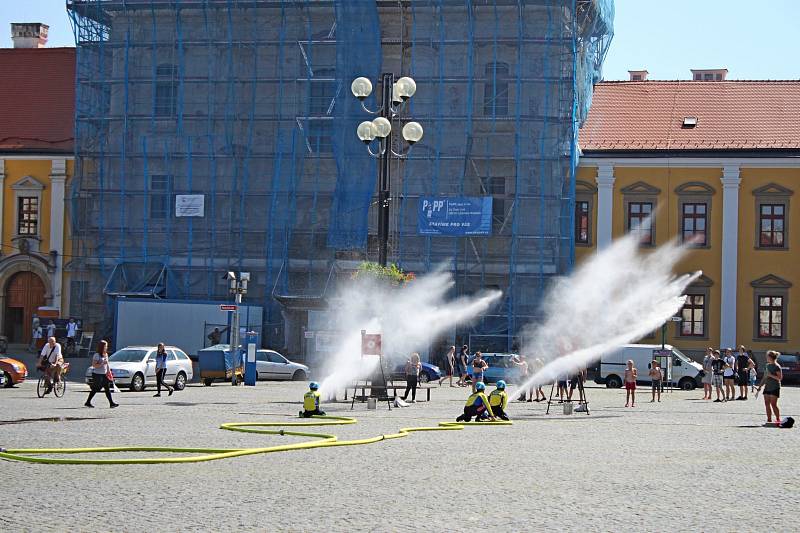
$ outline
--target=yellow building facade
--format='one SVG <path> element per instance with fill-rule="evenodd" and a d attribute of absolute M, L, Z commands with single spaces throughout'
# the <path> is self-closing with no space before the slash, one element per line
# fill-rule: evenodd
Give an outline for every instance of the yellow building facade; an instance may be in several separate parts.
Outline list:
<path fill-rule="evenodd" d="M 12 24 L 14 48 L 0 49 L 0 68 L 4 74 L 0 82 L 0 219 L 0 333 L 13 343 L 27 343 L 31 340 L 33 317 L 44 306 L 50 315 L 69 316 L 69 279 L 65 272 L 65 251 L 70 249 L 67 217 L 67 192 L 73 172 L 75 48 L 44 48 L 48 26 L 41 24 Z"/>
<path fill-rule="evenodd" d="M 656 82 L 599 84 L 586 130 L 581 132 L 582 155 L 576 177 L 576 263 L 630 231 L 641 232 L 644 251 L 676 239 L 687 244 L 689 251 L 677 267 L 676 274 L 702 270 L 704 275 L 687 290 L 687 304 L 680 313 L 683 321 L 668 324 L 665 341 L 693 354 L 702 353 L 706 346 L 721 347 L 744 345 L 758 354 L 770 349 L 792 353 L 800 350 L 800 226 L 800 208 L 794 195 L 800 188 L 800 132 L 786 132 L 785 122 L 792 120 L 798 130 L 795 110 L 763 108 L 775 105 L 775 95 L 800 94 L 800 84 L 780 82 L 686 82 Z M 661 342 L 660 331 L 640 342 Z M 651 212 L 653 220 L 648 227 L 643 217 Z M 759 94 L 738 96 L 739 91 L 751 93 L 758 87 Z"/>

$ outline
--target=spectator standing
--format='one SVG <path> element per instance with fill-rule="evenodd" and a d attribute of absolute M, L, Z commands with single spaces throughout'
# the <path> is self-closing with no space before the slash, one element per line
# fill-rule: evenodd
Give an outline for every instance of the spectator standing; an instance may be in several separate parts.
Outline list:
<path fill-rule="evenodd" d="M 511 357 L 512 364 L 519 368 L 520 376 L 520 382 L 524 384 L 527 381 L 529 373 L 529 365 L 524 356 L 522 355 L 515 355 Z M 521 401 L 531 401 L 532 393 L 532 389 L 520 388 L 520 395 L 517 400 Z"/>
<path fill-rule="evenodd" d="M 557 393 L 559 397 L 558 403 L 563 403 L 564 399 L 564 395 L 567 394 L 569 375 L 567 374 L 562 374 L 557 377 Z"/>
<path fill-rule="evenodd" d="M 167 359 L 168 355 L 165 349 L 165 345 L 163 343 L 159 343 L 157 349 L 155 357 L 156 365 L 156 370 L 157 392 L 154 397 L 161 397 L 161 386 L 164 385 L 168 392 L 168 396 L 173 395 L 173 388 L 166 384 L 164 380 L 167 370 Z"/>
<path fill-rule="evenodd" d="M 402 398 L 403 400 L 407 399 L 409 392 L 411 392 L 412 398 L 409 403 L 416 403 L 415 399 L 421 365 L 419 354 L 415 352 L 412 354 L 410 359 L 406 361 L 405 371 L 405 375 L 407 386 L 404 394 Z"/>
<path fill-rule="evenodd" d="M 632 360 L 628 360 L 626 369 L 624 373 L 624 377 L 626 392 L 626 402 L 625 407 L 635 407 L 635 397 L 636 383 L 638 376 L 638 372 Z"/>
<path fill-rule="evenodd" d="M 704 390 L 704 400 L 712 400 L 712 387 L 713 373 L 712 364 L 714 357 L 713 348 L 708 347 L 702 362 L 702 366 L 704 374 L 702 378 L 702 382 Z"/>
<path fill-rule="evenodd" d="M 456 384 L 464 388 L 467 384 L 466 383 L 468 363 L 468 347 L 465 343 L 462 347 L 459 354 L 457 364 L 460 378 Z"/>
<path fill-rule="evenodd" d="M 97 350 L 92 359 L 92 379 L 91 390 L 87 399 L 84 405 L 91 408 L 94 407 L 91 402 L 96 393 L 103 390 L 111 408 L 116 408 L 119 404 L 114 402 L 110 392 L 111 382 L 108 376 L 110 372 L 107 349 L 108 345 L 107 341 L 101 340 L 98 344 Z"/>
<path fill-rule="evenodd" d="M 78 326 L 74 319 L 75 318 L 70 318 L 66 328 L 67 338 L 74 340 L 77 336 Z"/>
<path fill-rule="evenodd" d="M 478 351 L 476 353 L 472 363 L 472 390 L 474 394 L 476 391 L 476 387 L 477 383 L 484 383 L 484 373 L 488 368 L 488 363 L 482 359 L 482 352 Z"/>
<path fill-rule="evenodd" d="M 714 357 L 712 364 L 712 385 L 716 391 L 717 398 L 713 401 L 716 403 L 726 401 L 724 397 L 723 386 L 724 362 L 718 349 L 713 351 Z"/>
<path fill-rule="evenodd" d="M 741 345 L 735 362 L 736 364 L 736 373 L 739 390 L 739 395 L 735 400 L 748 400 L 749 367 L 750 358 L 745 349 L 745 345 Z"/>
<path fill-rule="evenodd" d="M 755 392 L 757 377 L 757 372 L 754 361 L 749 358 L 748 363 L 749 380 L 750 386 L 750 392 Z"/>
<path fill-rule="evenodd" d="M 40 354 L 41 358 L 46 358 L 46 367 L 45 372 L 46 386 L 45 395 L 52 391 L 53 385 L 61 379 L 61 372 L 63 365 L 63 358 L 61 345 L 56 342 L 56 337 L 50 336 L 47 342 L 43 347 Z"/>
<path fill-rule="evenodd" d="M 29 351 L 36 352 L 38 349 L 38 344 L 43 335 L 42 327 L 41 326 L 40 321 L 37 315 L 33 315 L 32 324 L 32 332 L 31 343 L 29 347 Z"/>
<path fill-rule="evenodd" d="M 735 367 L 736 361 L 731 348 L 727 348 L 725 353 L 723 378 L 725 389 L 725 396 L 726 400 L 734 401 L 735 397 Z"/>
<path fill-rule="evenodd" d="M 567 397 L 567 401 L 571 401 L 575 388 L 582 388 L 585 382 L 587 369 L 585 368 L 580 368 L 576 373 L 572 374 L 569 384 L 569 389 Z"/>
<path fill-rule="evenodd" d="M 533 361 L 531 368 L 532 368 L 531 375 L 534 376 L 540 372 L 542 368 L 544 368 L 545 364 L 542 358 L 536 357 Z M 535 402 L 544 401 L 547 399 L 543 390 L 541 382 L 537 382 L 532 385 L 535 389 L 536 393 L 536 397 Z M 531 401 L 530 399 L 527 401 Z"/>
<path fill-rule="evenodd" d="M 221 333 L 219 328 L 215 327 L 207 336 L 212 346 L 220 344 L 221 340 Z"/>
<path fill-rule="evenodd" d="M 767 425 L 773 422 L 773 414 L 775 417 L 775 423 L 780 425 L 781 421 L 780 415 L 780 411 L 777 404 L 780 394 L 782 375 L 781 367 L 777 363 L 777 359 L 780 354 L 775 351 L 771 350 L 766 353 L 767 362 L 761 382 L 757 389 L 756 395 L 764 387 L 763 394 L 767 419 Z"/>
<path fill-rule="evenodd" d="M 655 402 L 657 397 L 658 402 L 660 402 L 662 379 L 663 377 L 661 368 L 657 360 L 653 360 L 649 372 L 649 376 L 651 379 L 651 395 L 652 393 L 651 403 Z"/>
<path fill-rule="evenodd" d="M 453 384 L 453 376 L 455 369 L 455 346 L 450 346 L 449 350 L 445 356 L 444 367 L 446 375 L 442 377 L 439 381 L 440 387 L 446 378 L 449 378 L 450 387 L 456 387 Z"/>

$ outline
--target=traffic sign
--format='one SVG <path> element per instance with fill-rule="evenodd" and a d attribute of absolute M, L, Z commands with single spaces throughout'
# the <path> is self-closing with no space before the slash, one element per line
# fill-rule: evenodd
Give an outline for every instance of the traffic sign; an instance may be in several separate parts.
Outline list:
<path fill-rule="evenodd" d="M 238 310 L 237 309 L 237 305 L 231 304 L 222 304 L 219 306 L 221 311 L 226 311 L 230 312 Z"/>

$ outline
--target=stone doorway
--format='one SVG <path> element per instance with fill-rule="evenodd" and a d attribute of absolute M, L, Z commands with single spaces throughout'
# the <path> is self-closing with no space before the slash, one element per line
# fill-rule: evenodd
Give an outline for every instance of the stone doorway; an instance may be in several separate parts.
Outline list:
<path fill-rule="evenodd" d="M 46 293 L 45 284 L 39 276 L 29 270 L 13 274 L 6 287 L 4 318 L 4 333 L 10 343 L 29 343 L 31 338 L 32 318 L 38 307 L 46 306 Z"/>

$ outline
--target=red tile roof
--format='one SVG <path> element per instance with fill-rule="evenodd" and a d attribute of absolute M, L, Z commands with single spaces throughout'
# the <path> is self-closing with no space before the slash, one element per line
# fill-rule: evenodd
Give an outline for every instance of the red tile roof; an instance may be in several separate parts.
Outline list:
<path fill-rule="evenodd" d="M 49 48 L 31 49 L 0 49 L 0 147 L 1 152 L 73 152 L 75 95 L 75 48 Z"/>
<path fill-rule="evenodd" d="M 737 81 L 705 82 L 687 81 L 606 82 L 596 85 L 589 117 L 579 133 L 580 148 L 585 151 L 639 150 L 644 151 L 669 150 L 780 150 L 800 148 L 800 81 Z M 698 121 L 695 128 L 682 128 L 684 117 L 697 117 Z"/>

